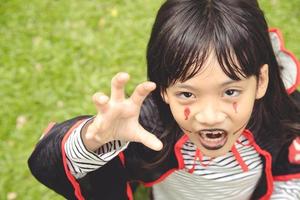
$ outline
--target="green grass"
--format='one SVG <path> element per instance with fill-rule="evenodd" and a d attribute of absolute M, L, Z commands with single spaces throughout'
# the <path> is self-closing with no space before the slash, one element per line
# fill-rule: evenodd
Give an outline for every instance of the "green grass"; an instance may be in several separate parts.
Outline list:
<path fill-rule="evenodd" d="M 162 1 L 142 0 L 127 1 L 117 0 L 106 1 L 102 0 L 81 1 L 61 0 L 54 1 L 46 0 L 42 1 L 34 0 L 26 2 L 18 0 L 0 0 L 0 97 L 1 101 L 0 124 L 0 199 L 38 199 L 50 200 L 63 199 L 39 183 L 31 176 L 26 163 L 28 158 L 44 127 L 51 121 L 61 121 L 82 114 L 94 114 L 94 108 L 91 101 L 91 95 L 97 91 L 109 92 L 110 79 L 117 71 L 128 71 L 132 77 L 126 91 L 130 93 L 136 84 L 145 80 L 145 49 L 151 28 L 156 12 Z M 271 25 L 281 29 L 285 38 L 286 46 L 300 58 L 300 20 L 300 0 L 285 1 L 275 0 L 261 0 L 262 7 L 265 9 L 267 18 Z M 145 189 L 140 189 L 137 199 L 144 199 Z"/>

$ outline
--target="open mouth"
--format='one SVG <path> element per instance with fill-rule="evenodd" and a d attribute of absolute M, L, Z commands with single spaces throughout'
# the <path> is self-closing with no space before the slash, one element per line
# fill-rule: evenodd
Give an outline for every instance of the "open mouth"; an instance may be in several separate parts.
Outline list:
<path fill-rule="evenodd" d="M 202 146 L 209 150 L 216 150 L 220 149 L 226 144 L 228 136 L 228 134 L 225 130 L 219 129 L 208 129 L 206 130 L 202 130 L 198 132 L 199 136 L 200 136 L 199 139 Z"/>

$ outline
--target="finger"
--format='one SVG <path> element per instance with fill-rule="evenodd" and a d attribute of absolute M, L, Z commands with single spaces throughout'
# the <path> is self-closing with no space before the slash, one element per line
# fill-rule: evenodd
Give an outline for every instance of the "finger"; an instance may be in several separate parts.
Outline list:
<path fill-rule="evenodd" d="M 130 98 L 136 105 L 141 106 L 142 104 L 142 103 L 148 94 L 155 89 L 156 85 L 155 83 L 151 82 L 144 82 L 136 87 L 133 93 Z"/>
<path fill-rule="evenodd" d="M 104 113 L 107 111 L 109 104 L 108 106 L 109 99 L 110 98 L 102 93 L 98 92 L 99 93 L 95 93 L 92 98 L 98 112 Z"/>
<path fill-rule="evenodd" d="M 163 143 L 153 134 L 149 132 L 142 128 L 141 129 L 138 134 L 138 138 L 136 142 L 139 142 L 143 144 L 149 148 L 156 151 L 160 151 L 162 149 L 163 145 Z"/>
<path fill-rule="evenodd" d="M 129 79 L 129 74 L 128 74 L 124 72 L 119 72 L 119 73 L 115 75 L 112 79 L 111 84 L 111 99 L 114 101 L 119 101 L 124 99 L 125 98 L 124 89 L 126 83 Z"/>

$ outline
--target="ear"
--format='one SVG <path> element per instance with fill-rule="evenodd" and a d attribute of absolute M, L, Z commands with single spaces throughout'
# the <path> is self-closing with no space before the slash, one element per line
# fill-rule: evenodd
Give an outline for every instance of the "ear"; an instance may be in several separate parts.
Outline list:
<path fill-rule="evenodd" d="M 261 67 L 260 72 L 258 79 L 258 82 L 256 94 L 256 99 L 258 99 L 262 98 L 265 94 L 267 90 L 269 81 L 269 68 L 267 64 L 265 64 Z"/>
<path fill-rule="evenodd" d="M 166 104 L 169 104 L 169 100 L 168 96 L 167 91 L 162 91 L 160 94 L 163 100 Z"/>

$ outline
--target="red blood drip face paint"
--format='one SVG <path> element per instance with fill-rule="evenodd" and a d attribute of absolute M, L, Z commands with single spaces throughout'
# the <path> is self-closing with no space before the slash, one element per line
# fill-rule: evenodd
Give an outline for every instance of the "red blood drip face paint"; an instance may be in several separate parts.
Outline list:
<path fill-rule="evenodd" d="M 234 102 L 233 104 L 233 108 L 236 114 L 237 112 L 237 102 Z"/>
<path fill-rule="evenodd" d="M 184 110 L 185 121 L 186 119 L 187 121 L 190 114 L 190 110 L 187 106 Z"/>

